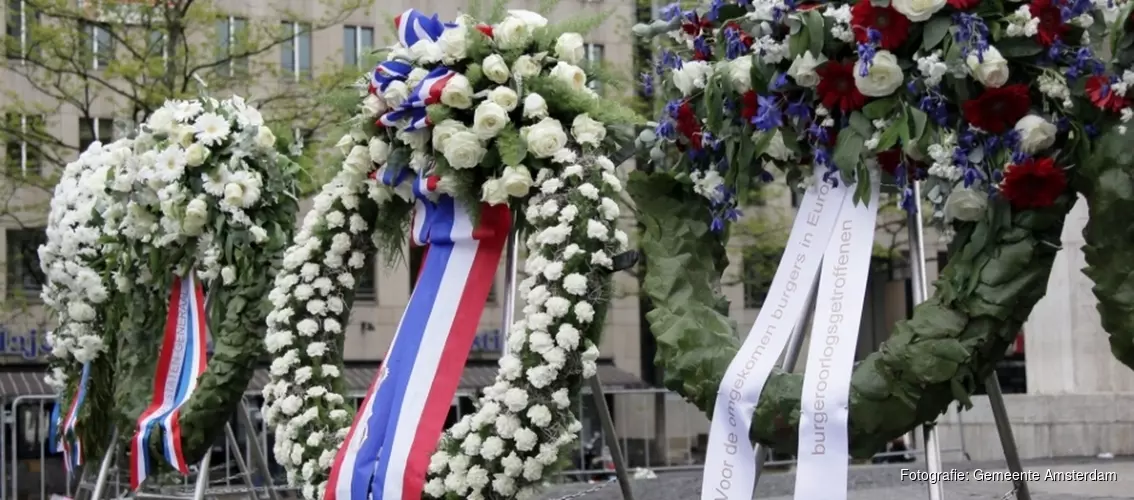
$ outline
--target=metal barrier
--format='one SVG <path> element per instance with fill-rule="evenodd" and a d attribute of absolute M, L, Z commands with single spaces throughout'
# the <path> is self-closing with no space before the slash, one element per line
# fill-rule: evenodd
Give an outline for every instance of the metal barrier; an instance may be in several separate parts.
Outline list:
<path fill-rule="evenodd" d="M 51 412 L 55 403 L 55 395 L 19 396 L 5 402 L 0 437 L 0 489 L 0 500 L 48 500 L 54 495 L 74 496 L 80 479 L 67 471 L 61 454 L 52 452 L 48 447 L 48 435 Z M 237 449 L 222 435 L 214 446 L 209 471 L 211 489 L 225 495 L 247 493 L 248 488 L 237 464 L 240 456 L 251 457 L 253 443 L 245 426 L 237 424 L 234 416 L 232 428 L 235 434 Z M 260 448 L 266 452 L 270 473 L 277 490 L 287 489 L 277 486 L 286 484 L 283 468 L 275 462 L 270 445 L 270 436 L 263 432 L 263 423 L 259 416 L 258 405 L 248 405 L 252 409 L 255 431 L 260 437 Z M 119 470 L 111 477 L 106 490 L 116 498 L 128 491 L 128 471 Z M 190 477 L 177 479 L 177 484 L 164 483 L 161 488 L 166 491 L 184 489 L 191 490 L 193 485 Z M 98 468 L 101 457 L 86 456 L 83 463 L 87 470 Z M 266 483 L 259 474 L 253 474 L 255 485 L 259 490 Z M 245 396 L 245 403 L 251 397 L 259 397 L 255 392 Z M 93 481 L 93 472 L 86 474 L 86 481 Z"/>

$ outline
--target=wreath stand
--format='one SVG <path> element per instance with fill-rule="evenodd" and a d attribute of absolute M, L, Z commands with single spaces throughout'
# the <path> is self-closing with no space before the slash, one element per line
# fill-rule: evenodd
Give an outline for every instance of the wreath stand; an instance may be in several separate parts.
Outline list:
<path fill-rule="evenodd" d="M 1023 470 L 997 374 L 994 370 L 984 381 L 998 434 L 1009 470 L 1014 473 L 1013 489 L 1002 498 L 1010 498 L 1014 495 L 1017 500 L 1031 500 L 1030 492 L 1022 474 Z M 919 182 L 914 182 L 912 186 L 917 212 L 909 214 L 907 224 L 910 249 L 910 266 L 912 285 L 912 300 L 914 307 L 924 301 L 928 295 L 928 285 L 926 277 L 926 263 L 924 245 L 924 227 L 920 212 L 921 191 Z M 793 329 L 785 352 L 779 366 L 787 372 L 794 371 L 806 334 L 806 326 L 815 306 L 818 282 L 809 293 L 805 314 L 801 315 Z M 925 469 L 930 475 L 943 473 L 940 444 L 935 421 L 923 424 L 922 428 L 925 447 Z M 769 450 L 757 443 L 754 450 L 757 457 L 756 480 L 758 484 L 765 461 L 769 458 Z M 944 500 L 944 493 L 941 481 L 927 482 L 929 500 Z"/>
<path fill-rule="evenodd" d="M 602 426 L 604 439 L 614 464 L 616 476 L 624 500 L 634 500 L 630 479 L 626 463 L 620 448 L 614 422 L 605 398 L 604 390 L 597 374 L 587 381 Z M 507 355 L 508 349 L 507 337 L 514 320 L 519 254 L 519 230 L 512 230 L 509 235 L 506 248 L 504 292 L 502 312 L 502 352 Z M 611 273 L 631 267 L 637 260 L 637 253 L 628 252 L 614 257 L 614 268 Z"/>
<path fill-rule="evenodd" d="M 260 433 L 256 431 L 246 406 L 242 400 L 237 416 L 254 442 L 249 448 L 255 465 L 264 481 L 264 486 L 256 486 L 254 480 L 255 471 L 250 468 L 242 453 L 240 445 L 230 423 L 225 424 L 226 441 L 233 454 L 238 474 L 246 484 L 242 487 L 223 485 L 212 485 L 210 481 L 211 449 L 198 464 L 196 477 L 192 488 L 186 483 L 179 485 L 144 486 L 134 493 L 123 491 L 121 484 L 116 478 L 113 482 L 118 488 L 112 498 L 128 498 L 174 500 L 186 499 L 199 500 L 212 497 L 246 494 L 250 500 L 263 500 L 262 492 L 266 492 L 268 500 L 281 500 L 272 479 L 265 452 L 261 447 Z M 88 471 L 85 466 L 76 493 L 76 499 L 102 500 L 105 496 L 107 487 L 112 483 L 111 476 L 117 478 L 122 470 L 117 463 L 122 454 L 116 445 L 111 445 L 103 456 L 93 483 L 88 480 Z M 119 431 L 115 430 L 111 439 L 112 443 L 117 441 Z M 84 497 L 84 492 L 89 492 L 89 496 Z"/>

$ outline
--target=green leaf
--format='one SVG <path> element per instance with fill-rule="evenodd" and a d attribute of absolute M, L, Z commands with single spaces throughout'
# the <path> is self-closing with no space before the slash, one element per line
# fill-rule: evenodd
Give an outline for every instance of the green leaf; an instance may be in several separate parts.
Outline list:
<path fill-rule="evenodd" d="M 870 120 L 865 117 L 862 112 L 855 111 L 850 115 L 849 123 L 852 130 L 863 137 L 870 137 L 875 130 Z"/>
<path fill-rule="evenodd" d="M 789 53 L 791 58 L 794 58 L 806 52 L 809 48 L 811 43 L 808 30 L 800 30 L 799 32 L 789 37 Z"/>
<path fill-rule="evenodd" d="M 865 164 L 860 164 L 856 169 L 854 198 L 854 202 L 857 203 L 865 204 L 869 202 L 871 191 L 871 184 L 869 181 L 869 172 L 865 166 Z"/>
<path fill-rule="evenodd" d="M 823 53 L 824 42 L 826 33 L 825 28 L 825 20 L 816 10 L 806 11 L 804 15 L 809 34 L 810 43 L 809 50 L 813 56 L 817 57 Z"/>
<path fill-rule="evenodd" d="M 926 24 L 923 33 L 922 47 L 924 51 L 929 51 L 937 47 L 945 38 L 949 33 L 952 23 L 951 18 L 947 16 L 941 16 L 930 19 Z"/>
<path fill-rule="evenodd" d="M 855 169 L 860 161 L 864 148 L 865 139 L 853 130 L 845 129 L 838 137 L 837 143 L 834 151 L 833 160 L 840 171 L 843 178 L 852 178 Z"/>
<path fill-rule="evenodd" d="M 526 157 L 527 149 L 517 130 L 513 124 L 509 124 L 500 133 L 497 137 L 497 149 L 499 149 L 501 157 L 501 162 L 506 166 L 520 166 Z"/>
<path fill-rule="evenodd" d="M 876 120 L 888 117 L 898 103 L 898 99 L 892 96 L 887 98 L 877 99 L 864 106 L 862 113 L 871 120 Z"/>
<path fill-rule="evenodd" d="M 1012 37 L 1001 40 L 997 45 L 997 48 L 1005 58 L 1021 58 L 1034 56 L 1044 51 L 1043 47 L 1031 39 L 1027 38 Z"/>
<path fill-rule="evenodd" d="M 908 124 L 905 115 L 901 114 L 894 120 L 891 123 L 880 135 L 879 143 L 875 150 L 879 152 L 888 150 L 894 147 L 902 136 L 909 136 Z"/>
<path fill-rule="evenodd" d="M 724 21 L 735 19 L 742 17 L 747 13 L 744 7 L 738 4 L 727 4 L 722 6 L 718 10 L 718 20 L 723 24 Z"/>
<path fill-rule="evenodd" d="M 911 106 L 906 108 L 908 114 L 912 125 L 911 136 L 912 134 L 911 140 L 915 143 L 919 142 L 925 133 L 926 128 L 928 121 L 927 115 L 922 111 L 916 107 Z"/>

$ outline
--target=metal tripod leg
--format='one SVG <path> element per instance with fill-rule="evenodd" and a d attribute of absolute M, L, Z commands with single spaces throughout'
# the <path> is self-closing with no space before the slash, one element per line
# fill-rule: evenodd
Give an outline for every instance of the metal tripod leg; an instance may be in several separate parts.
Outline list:
<path fill-rule="evenodd" d="M 118 431 L 115 429 L 112 434 L 107 450 L 101 462 L 94 486 L 91 493 L 91 500 L 101 500 L 104 489 L 109 479 L 111 465 L 113 461 L 117 446 Z"/>
<path fill-rule="evenodd" d="M 259 500 L 259 496 L 257 492 L 256 486 L 253 480 L 252 471 L 249 467 L 240 448 L 240 444 L 236 438 L 230 423 L 225 423 L 225 429 L 226 439 L 231 449 L 238 468 L 239 472 L 243 477 L 246 485 L 249 489 L 248 493 L 250 500 Z"/>
<path fill-rule="evenodd" d="M 1027 483 L 1023 478 L 1023 470 L 1007 411 L 998 377 L 995 371 L 985 380 L 985 385 L 997 430 L 1008 467 L 1014 474 L 1013 482 L 1015 495 L 1018 500 L 1031 500 L 1030 493 Z"/>
<path fill-rule="evenodd" d="M 605 399 L 605 395 L 597 375 L 589 378 L 589 383 L 602 426 L 605 439 L 615 466 L 616 474 L 624 500 L 633 500 L 633 493 L 625 461 L 618 443 L 615 426 L 608 406 Z"/>
<path fill-rule="evenodd" d="M 780 368 L 788 373 L 794 371 L 797 362 L 806 336 L 806 327 L 813 312 L 818 291 L 819 281 L 815 280 L 802 313 L 794 326 L 782 359 L 780 363 Z M 758 443 L 753 446 L 756 459 L 755 483 L 758 484 L 766 461 L 770 456 L 771 450 L 767 450 L 763 445 Z"/>
<path fill-rule="evenodd" d="M 278 493 L 275 488 L 269 465 L 266 458 L 266 452 L 261 447 L 260 433 L 257 431 L 251 418 L 247 407 L 242 400 L 239 411 L 241 419 L 241 424 L 245 427 L 247 435 L 253 441 L 253 445 L 250 450 L 251 458 L 255 467 L 259 470 L 264 480 L 264 485 L 267 491 L 270 500 L 280 500 Z"/>
<path fill-rule="evenodd" d="M 926 264 L 924 242 L 924 228 L 920 209 L 922 200 L 919 181 L 911 182 L 915 209 L 909 213 L 907 227 L 909 238 L 909 248 L 912 301 L 915 306 L 925 301 L 928 295 L 928 282 L 926 274 Z M 935 422 L 923 424 L 927 472 L 931 475 L 939 475 L 943 470 L 940 447 Z M 928 484 L 928 495 L 930 500 L 944 500 L 944 494 L 941 482 L 931 480 Z"/>
<path fill-rule="evenodd" d="M 210 449 L 203 457 L 198 466 L 198 476 L 195 484 L 193 500 L 204 500 L 206 492 L 209 486 L 210 465 L 211 461 L 212 450 Z"/>

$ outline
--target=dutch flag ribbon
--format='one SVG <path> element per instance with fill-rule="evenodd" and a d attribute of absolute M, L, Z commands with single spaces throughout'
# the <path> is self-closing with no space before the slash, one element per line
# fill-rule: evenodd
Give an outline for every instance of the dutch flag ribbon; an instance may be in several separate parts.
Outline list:
<path fill-rule="evenodd" d="M 136 431 L 131 441 L 131 489 L 136 490 L 150 474 L 153 461 L 150 455 L 150 437 L 155 426 L 162 429 L 162 448 L 166 461 L 183 475 L 188 474 L 188 466 L 182 453 L 179 417 L 179 409 L 189 399 L 206 367 L 208 335 L 205 313 L 205 300 L 202 286 L 197 280 L 194 272 L 190 271 L 187 278 L 175 277 L 172 285 L 163 341 L 154 378 L 153 400 L 150 405 L 139 417 Z"/>
<path fill-rule="evenodd" d="M 432 69 L 411 91 L 408 98 L 395 109 L 390 111 L 379 118 L 378 126 L 390 127 L 403 120 L 409 120 L 405 131 L 413 131 L 425 128 L 431 125 L 425 109 L 428 105 L 439 102 L 441 93 L 445 86 L 457 73 L 444 66 L 439 66 Z M 441 22 L 436 15 L 428 16 L 415 9 L 409 9 L 395 18 L 399 43 L 408 48 L 422 41 L 435 42 L 439 39 L 446 29 L 456 25 Z M 398 61 L 388 61 L 378 65 L 374 73 L 372 86 L 383 91 L 394 80 L 405 80 L 413 67 Z M 392 62 L 396 65 L 393 69 L 383 66 Z"/>
<path fill-rule="evenodd" d="M 82 464 L 81 442 L 76 433 L 78 416 L 87 395 L 90 376 L 90 362 L 83 364 L 80 380 L 65 414 L 61 414 L 62 401 L 58 401 L 55 406 L 50 419 L 49 440 L 49 448 L 55 452 L 63 452 L 65 465 L 67 471 L 72 471 Z"/>
<path fill-rule="evenodd" d="M 377 176 L 384 183 L 411 182 L 416 199 L 411 236 L 414 244 L 428 249 L 415 287 L 391 345 L 348 434 L 333 463 L 324 498 L 328 500 L 400 500 L 421 498 L 427 470 L 454 396 L 512 224 L 507 205 L 483 206 L 476 226 L 467 208 L 446 194 L 437 192 L 437 176 L 415 177 L 409 168 L 396 172 L 384 171 Z"/>

